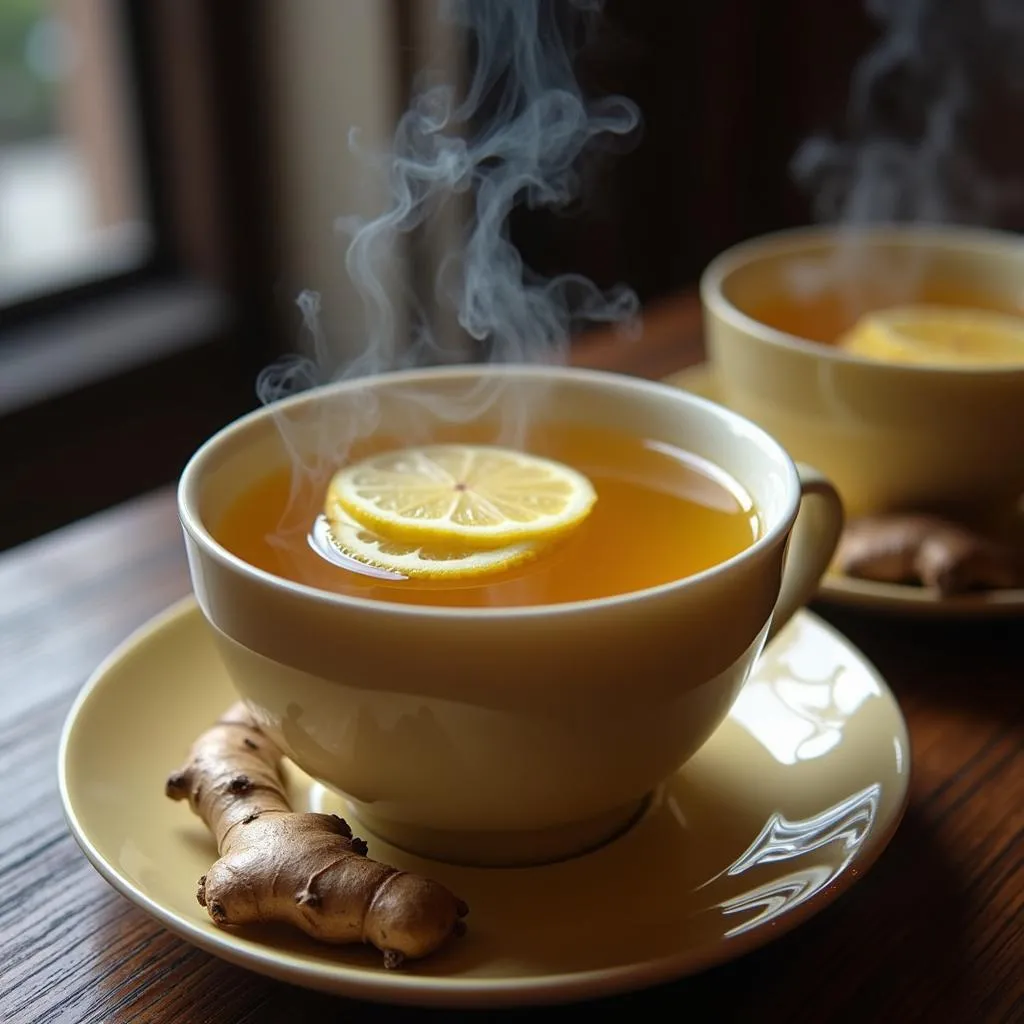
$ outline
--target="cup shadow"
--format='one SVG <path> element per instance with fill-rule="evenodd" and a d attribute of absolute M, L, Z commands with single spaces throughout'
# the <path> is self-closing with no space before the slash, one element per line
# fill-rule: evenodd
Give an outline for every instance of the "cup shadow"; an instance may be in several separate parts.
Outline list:
<path fill-rule="evenodd" d="M 996 719 L 1020 714 L 1022 705 L 1019 672 L 1022 648 L 1021 620 L 1017 618 L 966 620 L 895 618 L 861 610 L 843 609 L 821 603 L 812 607 L 815 612 L 832 624 L 874 663 L 900 699 L 925 701 L 935 710 L 982 710 Z"/>
<path fill-rule="evenodd" d="M 966 903 L 956 869 L 945 855 L 926 817 L 912 801 L 893 841 L 864 879 L 823 912 L 777 942 L 732 963 L 644 992 L 616 997 L 593 1004 L 602 1011 L 654 1012 L 655 1007 L 671 1004 L 718 1021 L 747 1021 L 778 1018 L 796 1022 L 900 1020 L 971 1021 L 978 988 L 964 954 L 966 930 Z"/>

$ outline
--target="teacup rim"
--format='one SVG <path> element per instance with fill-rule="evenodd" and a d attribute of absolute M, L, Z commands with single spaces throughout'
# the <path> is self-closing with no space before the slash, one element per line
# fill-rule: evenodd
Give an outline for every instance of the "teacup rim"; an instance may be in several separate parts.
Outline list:
<path fill-rule="evenodd" d="M 504 364 L 465 364 L 387 371 L 320 385 L 238 417 L 208 437 L 190 457 L 179 478 L 176 496 L 179 520 L 184 531 L 208 555 L 235 572 L 273 590 L 329 606 L 378 615 L 386 614 L 421 619 L 462 620 L 514 620 L 590 613 L 651 600 L 675 590 L 691 589 L 725 574 L 771 549 L 793 526 L 801 501 L 801 484 L 796 464 L 779 442 L 760 426 L 718 403 L 664 383 L 610 371 L 570 366 L 508 363 Z M 479 376 L 482 371 L 488 375 L 540 377 L 553 375 L 650 392 L 708 411 L 754 439 L 762 449 L 772 453 L 787 477 L 787 503 L 781 515 L 754 542 L 726 560 L 694 574 L 651 587 L 577 601 L 518 606 L 458 607 L 370 599 L 328 591 L 279 576 L 250 564 L 220 543 L 202 521 L 195 506 L 202 463 L 231 435 L 247 428 L 250 424 L 319 399 L 323 395 L 374 386 L 375 382 L 393 383 L 412 382 L 422 378 L 439 379 Z"/>
<path fill-rule="evenodd" d="M 764 233 L 735 243 L 716 255 L 705 267 L 699 279 L 699 294 L 704 307 L 725 322 L 759 340 L 789 351 L 831 362 L 859 367 L 869 372 L 910 376 L 925 375 L 932 377 L 1009 378 L 1024 377 L 1024 365 L 960 365 L 884 363 L 769 326 L 742 311 L 725 296 L 724 283 L 730 274 L 762 257 L 798 252 L 809 243 L 826 242 L 844 232 L 878 240 L 890 238 L 898 242 L 931 237 L 966 250 L 1011 253 L 1024 260 L 1024 239 L 1011 232 L 993 228 L 951 224 L 915 224 L 888 222 L 859 225 L 806 225 Z"/>

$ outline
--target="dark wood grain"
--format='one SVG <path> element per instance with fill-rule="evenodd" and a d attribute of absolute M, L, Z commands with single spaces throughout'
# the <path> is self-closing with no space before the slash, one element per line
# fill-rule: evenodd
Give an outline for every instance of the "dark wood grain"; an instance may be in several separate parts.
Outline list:
<path fill-rule="evenodd" d="M 915 761 L 910 809 L 891 847 L 860 884 L 810 923 L 758 953 L 702 975 L 586 1008 L 604 1015 L 745 1022 L 1018 1022 L 1024 1019 L 1024 658 L 1021 622 L 919 623 L 820 609 L 876 663 L 895 689 L 909 721 Z M 15 1022 L 202 1022 L 206 1024 L 299 1021 L 447 1020 L 456 1015 L 355 1004 L 280 984 L 222 962 L 178 940 L 109 888 L 87 863 L 65 828 L 58 799 L 55 768 L 58 733 L 71 701 L 90 671 L 127 633 L 189 589 L 172 493 L 163 491 L 0 556 L 0 779 L 0 1019 Z M 611 335 L 591 339 L 577 351 L 578 362 L 658 376 L 699 356 L 699 315 L 691 298 L 667 304 L 651 318 L 644 338 L 623 349 Z M 564 1008 L 498 1014 L 523 1020 L 563 1015 Z"/>

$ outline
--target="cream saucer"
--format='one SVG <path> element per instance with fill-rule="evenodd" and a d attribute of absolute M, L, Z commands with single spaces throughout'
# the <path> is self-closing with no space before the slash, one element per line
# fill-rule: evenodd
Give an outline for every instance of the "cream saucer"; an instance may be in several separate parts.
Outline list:
<path fill-rule="evenodd" d="M 992 618 L 1024 615 L 1024 589 L 1018 589 L 973 593 L 946 597 L 920 587 L 882 583 L 856 579 L 834 572 L 824 577 L 817 598 L 830 604 L 923 617 L 943 618 Z M 725 405 L 713 367 L 708 363 L 702 363 L 668 377 L 664 382 Z"/>
<path fill-rule="evenodd" d="M 469 933 L 426 960 L 389 972 L 370 949 L 326 947 L 282 928 L 246 933 L 218 929 L 195 900 L 196 881 L 217 855 L 201 821 L 163 795 L 165 775 L 182 761 L 192 739 L 234 699 L 200 614 L 191 599 L 178 604 L 134 634 L 100 666 L 77 699 L 64 728 L 59 757 L 60 789 L 69 826 L 90 861 L 114 887 L 183 938 L 229 961 L 288 982 L 363 999 L 419 1005 L 491 1007 L 569 1001 L 634 989 L 704 969 L 763 945 L 825 907 L 859 878 L 889 842 L 903 811 L 908 792 L 909 746 L 904 719 L 884 680 L 845 639 L 810 613 L 800 612 L 773 643 L 723 726 L 654 799 L 648 812 L 629 832 L 595 852 L 557 864 L 525 869 L 472 869 L 419 860 L 369 836 L 370 856 L 438 878 L 470 903 Z M 336 800 L 296 769 L 291 774 L 293 806 L 315 808 Z"/>

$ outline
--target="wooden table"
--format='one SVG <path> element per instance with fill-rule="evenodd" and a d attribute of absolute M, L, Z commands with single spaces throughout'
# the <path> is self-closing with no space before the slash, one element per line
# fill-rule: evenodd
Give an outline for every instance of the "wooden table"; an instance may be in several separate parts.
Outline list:
<path fill-rule="evenodd" d="M 901 621 L 818 608 L 873 659 L 895 690 L 909 722 L 915 759 L 909 812 L 890 848 L 860 884 L 807 925 L 743 960 L 654 990 L 607 1000 L 598 1009 L 619 1015 L 669 1012 L 677 1019 L 752 1022 L 1024 1022 L 1024 633 L 1020 621 L 945 623 Z M 56 784 L 57 735 L 74 696 L 96 664 L 134 628 L 190 589 L 171 491 L 163 491 L 0 555 L 0 1020 L 16 1022 L 258 1022 L 415 1019 L 457 1016 L 351 1003 L 280 984 L 220 961 L 171 935 L 105 884 L 81 854 L 63 822 Z M 626 350 L 606 336 L 580 348 L 577 361 L 658 376 L 699 356 L 698 326 L 691 301 L 665 306 L 642 339 Z M 566 1012 L 554 1008 L 507 1014 L 527 1020 Z"/>

